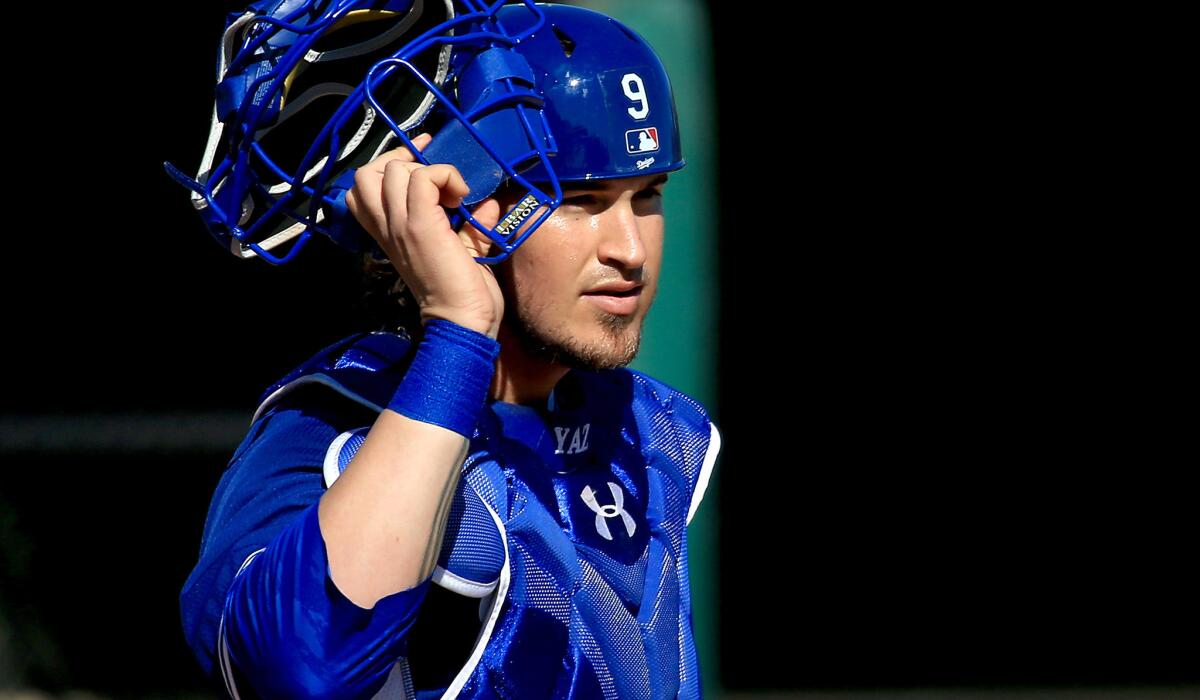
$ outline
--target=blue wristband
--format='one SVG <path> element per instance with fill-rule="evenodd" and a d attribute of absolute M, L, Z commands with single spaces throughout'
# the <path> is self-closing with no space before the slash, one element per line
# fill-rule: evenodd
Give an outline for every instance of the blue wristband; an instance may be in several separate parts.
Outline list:
<path fill-rule="evenodd" d="M 487 398 L 500 346 L 498 341 L 484 334 L 443 319 L 431 319 L 424 325 L 424 336 L 402 382 L 387 407 L 412 419 L 445 427 L 470 439 Z"/>

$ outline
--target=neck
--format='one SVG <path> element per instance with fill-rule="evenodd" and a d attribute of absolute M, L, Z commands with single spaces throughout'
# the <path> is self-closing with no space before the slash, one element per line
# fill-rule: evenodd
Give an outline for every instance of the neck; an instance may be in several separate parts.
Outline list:
<path fill-rule="evenodd" d="M 560 379 L 569 371 L 568 367 L 531 357 L 525 352 L 517 338 L 502 324 L 497 339 L 501 344 L 489 395 L 492 399 L 508 403 L 528 405 L 544 402 Z"/>

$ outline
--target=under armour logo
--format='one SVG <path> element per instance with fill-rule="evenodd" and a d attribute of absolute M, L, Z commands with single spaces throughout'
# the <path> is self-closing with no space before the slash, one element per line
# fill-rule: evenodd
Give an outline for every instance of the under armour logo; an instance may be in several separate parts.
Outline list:
<path fill-rule="evenodd" d="M 595 524 L 598 534 L 608 540 L 613 539 L 608 527 L 606 519 L 621 516 L 624 522 L 628 536 L 632 536 L 636 529 L 636 523 L 633 517 L 623 510 L 624 495 L 619 484 L 612 482 L 607 482 L 615 503 L 611 505 L 601 505 L 597 502 L 595 493 L 590 486 L 585 486 L 581 494 L 581 498 L 596 514 Z"/>

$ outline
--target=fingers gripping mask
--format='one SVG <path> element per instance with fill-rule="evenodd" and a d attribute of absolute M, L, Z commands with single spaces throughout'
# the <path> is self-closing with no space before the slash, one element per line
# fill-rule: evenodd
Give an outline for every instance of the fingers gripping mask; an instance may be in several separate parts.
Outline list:
<path fill-rule="evenodd" d="M 167 162 L 166 172 L 191 191 L 191 202 L 214 238 L 241 258 L 259 257 L 275 265 L 293 261 L 316 231 L 351 251 L 379 250 L 346 208 L 345 194 L 354 184 L 354 171 L 385 152 L 406 145 L 420 163 L 450 163 L 458 168 L 471 190 L 462 205 L 447 212 L 455 229 L 468 222 L 494 240 L 498 254 L 479 262 L 498 262 L 512 253 L 559 205 L 562 195 L 550 158 L 558 150 L 544 113 L 545 101 L 533 69 L 515 47 L 545 24 L 544 6 L 528 1 L 505 8 L 505 20 L 498 16 L 503 3 L 478 0 L 274 0 L 252 3 L 244 13 L 229 14 L 219 51 L 212 125 L 200 167 L 194 179 Z M 470 210 L 507 180 L 515 185 L 520 204 L 494 228 L 478 223 Z M 419 132 L 434 133 L 434 140 L 420 153 L 409 138 Z M 535 166 L 541 174 L 536 187 L 521 174 Z M 517 237 L 516 230 L 527 221 L 530 225 Z"/>

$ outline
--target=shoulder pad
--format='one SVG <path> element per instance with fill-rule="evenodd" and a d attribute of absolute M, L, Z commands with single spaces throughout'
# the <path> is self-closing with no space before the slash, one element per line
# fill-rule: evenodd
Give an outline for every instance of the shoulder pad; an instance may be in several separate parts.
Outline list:
<path fill-rule="evenodd" d="M 624 368 L 633 378 L 636 385 L 643 389 L 642 399 L 661 409 L 669 418 L 669 424 L 674 430 L 676 443 L 671 447 L 680 454 L 684 476 L 691 485 L 691 496 L 686 521 L 690 522 L 701 502 L 708 485 L 721 445 L 721 437 L 717 427 L 702 404 L 687 394 L 643 372 L 629 368 Z"/>
<path fill-rule="evenodd" d="M 410 350 L 415 346 L 412 340 L 403 330 L 395 332 L 373 332 L 356 334 L 332 344 L 308 359 L 266 390 L 260 397 L 258 407 L 251 422 L 257 421 L 280 398 L 299 387 L 314 384 L 327 386 L 334 391 L 376 412 L 382 411 L 397 388 L 412 357 Z"/>

